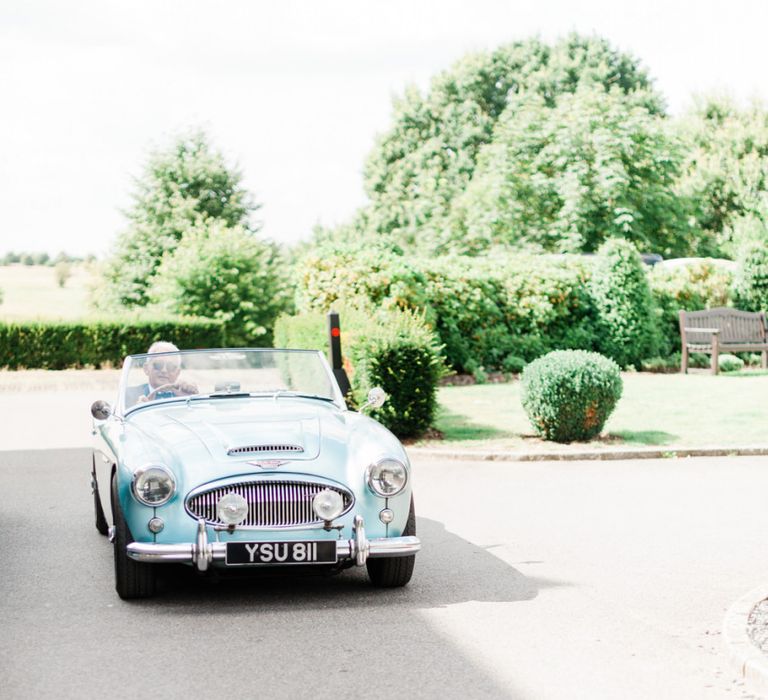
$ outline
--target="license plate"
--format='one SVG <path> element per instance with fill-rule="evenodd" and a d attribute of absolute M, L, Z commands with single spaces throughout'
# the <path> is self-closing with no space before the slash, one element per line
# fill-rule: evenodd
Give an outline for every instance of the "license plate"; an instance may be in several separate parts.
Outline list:
<path fill-rule="evenodd" d="M 227 542 L 225 561 L 227 565 L 281 565 L 304 564 L 328 564 L 337 562 L 336 549 L 336 542 L 331 540 L 319 541 L 273 542 Z"/>

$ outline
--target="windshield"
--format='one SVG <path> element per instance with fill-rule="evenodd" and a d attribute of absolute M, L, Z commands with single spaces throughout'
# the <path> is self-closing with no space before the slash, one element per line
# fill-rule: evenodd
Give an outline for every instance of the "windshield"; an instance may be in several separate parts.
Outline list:
<path fill-rule="evenodd" d="M 242 349 L 244 350 L 209 350 L 168 352 L 128 356 L 124 364 L 117 410 L 122 413 L 147 403 L 184 399 L 221 398 L 255 395 L 304 395 L 336 402 L 340 406 L 344 405 L 337 384 L 323 355 L 319 351 Z"/>

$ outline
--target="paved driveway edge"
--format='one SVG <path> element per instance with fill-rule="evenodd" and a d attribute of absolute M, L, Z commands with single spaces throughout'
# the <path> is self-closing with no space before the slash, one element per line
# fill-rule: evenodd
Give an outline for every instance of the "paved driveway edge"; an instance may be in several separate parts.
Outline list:
<path fill-rule="evenodd" d="M 740 447 L 736 446 L 697 448 L 679 447 L 670 446 L 662 448 L 641 448 L 614 450 L 587 450 L 575 452 L 514 452 L 471 450 L 462 451 L 413 447 L 406 447 L 409 454 L 420 457 L 470 461 L 474 460 L 487 461 L 553 461 L 570 460 L 575 461 L 596 460 L 651 459 L 683 457 L 750 456 L 768 455 L 768 446 L 756 446 Z"/>
<path fill-rule="evenodd" d="M 749 615 L 756 605 L 768 597 L 768 585 L 761 585 L 743 596 L 729 608 L 725 616 L 723 626 L 723 640 L 732 663 L 740 677 L 744 679 L 749 691 L 758 694 L 762 697 L 768 697 L 768 658 L 752 641 L 748 635 L 747 631 Z"/>

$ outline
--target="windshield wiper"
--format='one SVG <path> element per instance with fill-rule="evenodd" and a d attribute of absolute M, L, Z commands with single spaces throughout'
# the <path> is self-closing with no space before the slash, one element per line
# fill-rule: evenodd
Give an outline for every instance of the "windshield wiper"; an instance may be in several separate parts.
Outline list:
<path fill-rule="evenodd" d="M 277 400 L 280 396 L 304 398 L 315 399 L 333 403 L 335 399 L 324 396 L 313 394 L 302 393 L 291 390 L 283 389 L 278 389 L 271 392 L 273 399 Z"/>

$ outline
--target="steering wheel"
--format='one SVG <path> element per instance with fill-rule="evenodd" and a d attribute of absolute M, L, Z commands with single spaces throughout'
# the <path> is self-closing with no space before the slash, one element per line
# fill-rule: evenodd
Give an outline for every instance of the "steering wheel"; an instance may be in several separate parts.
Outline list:
<path fill-rule="evenodd" d="M 156 388 L 147 394 L 145 398 L 146 401 L 151 401 L 155 400 L 156 396 L 159 392 L 166 391 L 173 391 L 174 393 L 179 390 L 178 384 L 174 383 L 169 383 L 160 386 Z"/>

